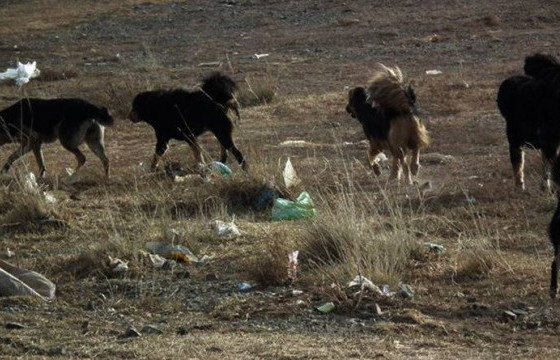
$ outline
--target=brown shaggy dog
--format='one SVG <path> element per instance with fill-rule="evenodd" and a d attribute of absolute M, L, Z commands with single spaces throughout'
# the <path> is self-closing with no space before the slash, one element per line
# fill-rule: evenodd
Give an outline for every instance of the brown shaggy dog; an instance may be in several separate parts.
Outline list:
<path fill-rule="evenodd" d="M 387 148 L 393 154 L 393 164 L 390 179 L 400 179 L 401 167 L 408 182 L 412 183 L 412 175 L 417 176 L 420 167 L 419 162 L 420 149 L 429 145 L 430 141 L 425 127 L 415 114 L 416 96 L 411 86 L 405 86 L 402 73 L 398 67 L 390 68 L 380 64 L 374 74 L 367 90 L 360 87 L 355 88 L 349 91 L 349 97 L 346 109 L 353 117 L 358 119 L 362 125 L 365 134 L 370 144 L 368 154 L 369 162 L 377 176 L 381 173 L 379 165 L 375 160 L 376 156 Z M 406 158 L 409 151 L 412 152 L 409 168 Z"/>

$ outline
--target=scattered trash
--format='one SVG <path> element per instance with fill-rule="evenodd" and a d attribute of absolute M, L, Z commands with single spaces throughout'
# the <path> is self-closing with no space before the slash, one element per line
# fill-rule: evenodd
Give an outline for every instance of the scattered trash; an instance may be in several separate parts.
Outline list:
<path fill-rule="evenodd" d="M 217 172 L 226 177 L 230 177 L 232 175 L 232 171 L 227 165 L 223 163 L 218 161 L 215 161 L 210 164 L 211 169 Z"/>
<path fill-rule="evenodd" d="M 374 161 L 378 163 L 386 162 L 388 159 L 388 157 L 384 154 L 386 153 L 381 152 L 375 157 Z"/>
<path fill-rule="evenodd" d="M 230 236 L 235 237 L 241 235 L 241 233 L 237 226 L 235 225 L 233 221 L 229 222 L 219 221 L 221 220 L 216 220 L 212 223 L 212 227 L 217 235 L 220 236 Z"/>
<path fill-rule="evenodd" d="M 163 331 L 153 325 L 147 324 L 141 329 L 141 333 L 146 334 L 154 334 L 158 335 L 163 334 Z"/>
<path fill-rule="evenodd" d="M 222 64 L 222 62 L 218 61 L 215 61 L 211 62 L 202 62 L 197 65 L 200 67 L 220 67 Z"/>
<path fill-rule="evenodd" d="M 278 145 L 283 146 L 291 146 L 298 147 L 310 146 L 314 146 L 318 145 L 304 140 L 287 140 L 282 142 Z"/>
<path fill-rule="evenodd" d="M 390 289 L 389 285 L 385 284 L 380 287 L 381 293 L 382 295 L 390 297 L 395 295 L 395 292 L 392 292 Z"/>
<path fill-rule="evenodd" d="M 257 60 L 262 58 L 267 57 L 271 54 L 267 53 L 264 53 L 260 54 L 255 53 L 254 56 L 256 60 L 257 58 Z"/>
<path fill-rule="evenodd" d="M 290 158 L 288 158 L 285 165 L 283 172 L 283 177 L 286 188 L 290 188 L 299 184 L 301 181 L 298 177 L 292 164 Z"/>
<path fill-rule="evenodd" d="M 24 186 L 26 190 L 33 193 L 37 193 L 39 188 L 36 179 L 35 175 L 31 172 L 27 174 L 26 174 L 24 178 Z"/>
<path fill-rule="evenodd" d="M 300 299 L 296 301 L 296 305 L 299 306 L 305 306 L 306 304 L 307 303 L 303 300 Z"/>
<path fill-rule="evenodd" d="M 137 330 L 137 329 L 132 326 L 130 326 L 126 331 L 125 333 L 120 336 L 120 338 L 128 338 L 139 337 L 143 335 Z"/>
<path fill-rule="evenodd" d="M 47 204 L 53 204 L 57 202 L 57 200 L 55 196 L 52 193 L 48 192 L 43 192 L 44 197 Z"/>
<path fill-rule="evenodd" d="M 237 290 L 240 292 L 248 292 L 252 290 L 253 288 L 253 286 L 247 283 L 241 283 L 237 285 Z"/>
<path fill-rule="evenodd" d="M 9 322 L 5 324 L 5 328 L 8 329 L 24 329 L 25 327 L 26 326 L 22 324 L 17 322 Z"/>
<path fill-rule="evenodd" d="M 454 157 L 450 155 L 445 155 L 438 153 L 426 153 L 428 154 L 423 154 L 421 157 L 421 162 L 422 162 L 430 164 L 446 164 L 452 162 L 454 159 Z"/>
<path fill-rule="evenodd" d="M 410 299 L 414 297 L 414 292 L 411 286 L 410 285 L 402 284 L 399 287 L 398 292 L 397 290 L 398 295 L 404 298 Z"/>
<path fill-rule="evenodd" d="M 277 196 L 276 192 L 272 187 L 267 186 L 263 190 L 260 195 L 254 203 L 254 208 L 259 211 L 264 209 L 274 202 Z"/>
<path fill-rule="evenodd" d="M 146 249 L 153 254 L 162 256 L 167 259 L 175 260 L 175 261 L 188 264 L 194 262 L 199 262 L 199 260 L 189 249 L 184 246 L 180 245 L 173 245 L 160 242 L 147 242 L 146 245 Z"/>
<path fill-rule="evenodd" d="M 0 296 L 35 296 L 45 300 L 54 300 L 56 287 L 55 284 L 40 274 L 32 271 L 17 267 L 12 264 L 2 260 L 0 260 Z"/>
<path fill-rule="evenodd" d="M 332 312 L 336 307 L 333 302 L 328 302 L 316 307 L 315 307 L 318 311 L 325 314 L 328 313 Z"/>
<path fill-rule="evenodd" d="M 145 255 L 145 261 L 146 265 L 150 265 L 154 268 L 161 268 L 164 266 L 166 262 L 171 261 L 167 259 L 166 259 L 159 255 L 155 254 L 144 253 Z"/>
<path fill-rule="evenodd" d="M 438 75 L 444 73 L 440 70 L 427 70 L 426 73 L 428 75 Z"/>
<path fill-rule="evenodd" d="M 292 281 L 292 282 L 296 280 L 297 275 L 298 259 L 299 252 L 298 250 L 294 250 L 289 253 L 288 256 L 289 261 L 288 266 L 288 279 Z"/>
<path fill-rule="evenodd" d="M 275 220 L 289 220 L 313 217 L 316 215 L 316 210 L 313 206 L 312 200 L 307 192 L 303 192 L 297 197 L 296 202 L 285 199 L 279 198 L 275 199 L 274 205 L 272 209 L 272 218 Z"/>
<path fill-rule="evenodd" d="M 33 63 L 28 63 L 24 64 L 19 62 L 17 64 L 17 68 L 9 68 L 4 72 L 0 74 L 0 81 L 5 80 L 15 80 L 16 85 L 21 86 L 29 82 L 29 80 L 36 77 L 40 75 L 40 70 L 36 66 L 35 60 Z"/>
<path fill-rule="evenodd" d="M 368 289 L 375 293 L 379 295 L 383 295 L 384 293 L 381 289 L 370 280 L 360 275 L 357 275 L 354 279 L 347 284 L 347 287 L 350 288 L 358 286 L 363 290 L 364 289 Z"/>
<path fill-rule="evenodd" d="M 429 250 L 438 254 L 442 254 L 445 253 L 446 250 L 444 246 L 438 244 L 427 242 L 423 244 L 423 245 L 429 249 Z"/>
<path fill-rule="evenodd" d="M 303 294 L 303 291 L 302 290 L 298 290 L 294 289 L 291 293 L 293 297 L 295 297 L 299 296 Z"/>
<path fill-rule="evenodd" d="M 9 249 L 11 248 L 6 248 L 6 257 L 9 258 L 13 257 L 15 254 L 14 252 Z"/>
<path fill-rule="evenodd" d="M 503 316 L 506 321 L 513 321 L 517 319 L 518 315 L 511 311 L 507 310 L 503 312 Z"/>
<path fill-rule="evenodd" d="M 111 269 L 112 272 L 116 274 L 121 273 L 127 272 L 129 270 L 128 266 L 128 262 L 126 262 L 120 259 L 109 256 L 109 265 Z"/>

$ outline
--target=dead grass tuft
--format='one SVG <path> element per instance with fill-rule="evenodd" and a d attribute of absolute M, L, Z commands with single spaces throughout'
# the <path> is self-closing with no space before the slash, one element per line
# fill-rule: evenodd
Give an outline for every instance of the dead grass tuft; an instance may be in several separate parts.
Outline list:
<path fill-rule="evenodd" d="M 245 81 L 247 86 L 239 92 L 237 99 L 241 106 L 246 106 L 246 107 L 262 105 L 266 105 L 272 102 L 276 96 L 276 90 L 278 87 L 278 79 L 273 78 L 270 74 L 263 77 L 248 77 Z"/>
<path fill-rule="evenodd" d="M 36 80 L 41 81 L 47 82 L 58 81 L 66 80 L 78 77 L 78 71 L 71 69 L 66 70 L 46 69 L 41 69 L 40 75 L 38 76 Z"/>
<path fill-rule="evenodd" d="M 277 237 L 275 238 L 265 239 L 266 243 L 263 250 L 259 251 L 248 259 L 244 267 L 244 271 L 249 279 L 254 281 L 263 286 L 276 286 L 284 284 L 289 281 L 287 277 L 288 273 L 288 254 L 290 249 L 286 242 L 281 240 Z"/>

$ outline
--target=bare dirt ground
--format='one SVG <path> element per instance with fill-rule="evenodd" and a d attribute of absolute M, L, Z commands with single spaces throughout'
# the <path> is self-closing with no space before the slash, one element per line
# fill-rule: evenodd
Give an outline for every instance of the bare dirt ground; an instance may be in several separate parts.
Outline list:
<path fill-rule="evenodd" d="M 555 204 L 554 197 L 539 190 L 539 155 L 528 150 L 526 175 L 528 190 L 522 194 L 514 190 L 502 119 L 495 105 L 497 87 L 504 78 L 521 72 L 523 57 L 538 51 L 557 55 L 560 8 L 554 2 L 526 1 L 267 1 L 253 0 L 209 1 L 0 1 L 0 66 L 36 60 L 45 77 L 18 89 L 12 84 L 0 84 L 0 107 L 4 107 L 23 97 L 80 97 L 112 108 L 117 124 L 106 131 L 107 152 L 113 167 L 112 179 L 81 182 L 70 187 L 59 185 L 59 176 L 76 162 L 58 143 L 44 146 L 48 175 L 44 183 L 59 199 L 53 211 L 69 225 L 55 229 L 21 223 L 0 228 L 0 258 L 8 247 L 17 254 L 10 261 L 45 274 L 57 284 L 57 299 L 50 303 L 21 298 L 0 300 L 0 357 L 115 358 L 267 358 L 271 359 L 392 358 L 559 358 L 560 311 L 547 295 L 549 265 L 552 251 L 545 232 Z M 267 286 L 250 279 L 255 270 L 246 259 L 263 256 L 273 241 L 292 245 L 311 220 L 272 222 L 268 212 L 245 211 L 238 203 L 226 203 L 233 189 L 197 181 L 176 183 L 161 176 L 151 176 L 138 164 L 149 161 L 155 142 L 151 127 L 124 119 L 135 92 L 162 87 L 194 87 L 203 75 L 217 69 L 231 74 L 244 91 L 262 85 L 277 92 L 271 103 L 243 108 L 241 124 L 233 135 L 255 170 L 279 173 L 288 155 L 312 197 L 323 191 L 348 191 L 339 179 L 350 178 L 357 198 L 388 193 L 405 215 L 405 226 L 420 242 L 444 244 L 446 252 L 415 257 L 390 285 L 405 282 L 415 289 L 414 299 L 377 299 L 384 314 L 375 314 L 369 302 L 350 307 L 340 296 L 329 295 L 330 279 L 313 274 L 302 259 L 301 279 L 290 285 Z M 434 142 L 426 152 L 453 156 L 442 164 L 422 158 L 421 180 L 433 183 L 432 191 L 422 194 L 410 187 L 386 184 L 387 172 L 378 180 L 366 169 L 366 150 L 360 125 L 344 112 L 348 87 L 366 84 L 372 68 L 377 62 L 400 66 L 416 88 L 421 114 Z M 205 266 L 180 266 L 171 271 L 149 270 L 137 257 L 147 240 L 170 240 L 170 228 L 179 233 L 177 241 L 214 258 Z M 234 218 L 244 233 L 240 238 L 223 240 L 208 228 L 210 220 Z M 127 258 L 131 271 L 123 276 L 109 276 L 101 264 L 109 255 Z M 166 159 L 192 165 L 192 156 L 186 144 L 173 143 Z M 164 333 L 124 339 L 120 337 L 131 324 L 140 329 L 150 323 Z M 11 190 L 18 173 L 37 169 L 30 155 L 1 182 Z M 88 151 L 85 173 L 102 174 L 100 162 Z M 211 158 L 219 153 L 212 135 L 204 135 L 201 142 Z M 338 310 L 322 315 L 312 307 L 333 300 Z M 236 284 L 250 280 L 257 290 L 238 294 Z M 284 140 L 305 140 L 305 146 L 279 146 Z M 0 215 L 6 216 L 15 202 L 0 203 Z M 8 331 L 3 324 L 16 321 L 25 328 Z M 16 147 L 7 145 L 0 150 L 2 160 Z M 508 320 L 505 310 L 517 310 L 518 318 Z M 432 76 L 424 73 L 435 68 L 443 74 Z M 292 289 L 303 289 L 303 295 L 293 296 Z M 253 54 L 269 53 L 268 57 L 256 59 Z M 230 163 L 235 174 L 241 173 L 239 166 Z"/>

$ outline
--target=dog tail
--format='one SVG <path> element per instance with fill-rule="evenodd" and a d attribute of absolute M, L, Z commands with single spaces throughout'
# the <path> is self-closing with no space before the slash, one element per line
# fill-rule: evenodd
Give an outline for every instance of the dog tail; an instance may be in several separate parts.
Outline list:
<path fill-rule="evenodd" d="M 373 107 L 378 106 L 381 110 L 393 112 L 397 114 L 406 114 L 411 113 L 411 102 L 408 96 L 407 87 L 405 86 L 402 72 L 398 66 L 388 67 L 379 63 L 377 68 L 374 72 L 367 90 L 367 100 Z"/>
<path fill-rule="evenodd" d="M 431 141 L 429 134 L 425 126 L 422 122 L 417 116 L 411 114 L 411 118 L 413 130 L 411 135 L 410 144 L 410 148 L 418 148 L 416 149 L 424 148 L 430 145 Z"/>
<path fill-rule="evenodd" d="M 524 70 L 525 74 L 534 78 L 539 79 L 548 78 L 551 76 L 560 74 L 560 65 L 556 59 L 556 58 L 551 55 L 537 53 L 533 55 L 525 57 Z"/>

